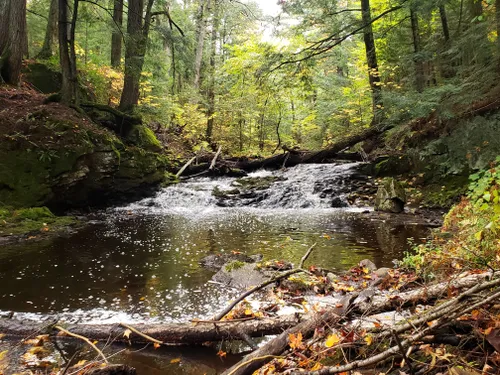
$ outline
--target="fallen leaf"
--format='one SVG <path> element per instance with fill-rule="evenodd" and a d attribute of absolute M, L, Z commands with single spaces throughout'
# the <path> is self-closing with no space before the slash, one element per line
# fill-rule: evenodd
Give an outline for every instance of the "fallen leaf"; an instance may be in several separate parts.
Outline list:
<path fill-rule="evenodd" d="M 325 343 L 325 346 L 328 348 L 332 347 L 337 344 L 341 341 L 340 337 L 336 334 L 331 334 L 333 335 L 329 335 Z"/>
<path fill-rule="evenodd" d="M 373 341 L 373 337 L 370 335 L 368 335 L 364 337 L 364 340 L 369 347 L 371 345 Z"/>
<path fill-rule="evenodd" d="M 125 337 L 128 339 L 130 339 L 130 334 L 133 332 L 129 329 L 125 330 L 125 331 L 123 335 Z"/>
<path fill-rule="evenodd" d="M 160 348 L 161 345 L 160 344 L 155 342 L 153 345 L 154 349 L 156 349 Z"/>
<path fill-rule="evenodd" d="M 227 356 L 227 353 L 221 350 L 219 350 L 217 354 L 220 358 L 223 358 Z"/>
<path fill-rule="evenodd" d="M 292 349 L 298 349 L 302 348 L 302 334 L 300 331 L 297 335 L 293 334 L 289 334 L 289 344 Z"/>
<path fill-rule="evenodd" d="M 181 361 L 181 358 L 174 358 L 176 359 L 172 359 L 170 362 L 171 364 L 178 363 Z"/>

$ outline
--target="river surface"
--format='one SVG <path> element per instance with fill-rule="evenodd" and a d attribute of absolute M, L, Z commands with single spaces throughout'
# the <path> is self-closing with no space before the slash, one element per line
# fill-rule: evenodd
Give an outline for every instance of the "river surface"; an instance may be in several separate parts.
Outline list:
<path fill-rule="evenodd" d="M 393 259 L 399 259 L 408 248 L 409 237 L 418 242 L 427 237 L 428 229 L 415 223 L 375 220 L 357 207 L 332 208 L 332 201 L 346 200 L 345 176 L 356 172 L 357 163 L 335 165 L 303 165 L 273 174 L 283 178 L 255 199 L 231 201 L 232 207 L 220 207 L 222 202 L 211 194 L 214 189 L 227 190 L 239 185 L 231 178 L 210 179 L 200 178 L 161 190 L 155 196 L 126 206 L 107 210 L 102 216 L 106 219 L 90 225 L 69 237 L 0 247 L 0 313 L 14 310 L 19 318 L 41 319 L 52 313 L 69 322 L 99 323 L 163 321 L 187 321 L 193 318 L 209 318 L 222 309 L 236 293 L 209 282 L 213 273 L 201 267 L 198 263 L 205 255 L 237 251 L 249 254 L 263 254 L 264 259 L 284 259 L 297 263 L 310 245 L 318 243 L 308 263 L 334 270 L 345 270 L 368 257 L 378 266 L 393 266 Z M 214 354 L 213 349 L 194 351 L 169 348 L 168 355 L 159 356 L 157 352 L 127 350 L 118 358 L 143 370 L 139 374 L 173 373 L 186 374 L 215 373 L 225 366 Z M 169 361 L 177 356 L 183 358 L 183 366 Z M 252 176 L 269 176 L 272 172 L 260 171 Z"/>

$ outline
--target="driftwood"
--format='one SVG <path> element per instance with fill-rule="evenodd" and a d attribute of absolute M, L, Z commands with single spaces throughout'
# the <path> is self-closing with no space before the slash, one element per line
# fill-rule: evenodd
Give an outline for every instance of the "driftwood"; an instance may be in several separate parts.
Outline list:
<path fill-rule="evenodd" d="M 197 157 L 196 156 L 192 158 L 187 162 L 186 162 L 182 168 L 177 172 L 176 177 L 179 178 L 186 169 L 195 161 Z"/>
<path fill-rule="evenodd" d="M 168 324 L 144 324 L 130 325 L 136 330 L 142 333 L 142 336 L 132 332 L 127 337 L 123 335 L 126 329 L 118 324 L 100 325 L 80 324 L 64 328 L 74 335 L 82 336 L 94 341 L 108 341 L 111 337 L 115 337 L 115 342 L 146 343 L 152 341 L 143 337 L 145 335 L 166 344 L 200 344 L 208 341 L 239 340 L 245 337 L 259 337 L 278 334 L 300 322 L 300 317 L 293 315 L 276 318 L 266 318 L 233 322 L 229 321 L 219 322 L 212 321 L 206 322 L 197 322 L 181 324 L 174 323 Z M 34 323 L 19 321 L 15 319 L 0 319 L 0 333 L 12 336 L 28 337 L 34 334 L 47 333 L 54 334 L 53 326 L 49 326 L 45 323 Z M 50 332 L 46 331 L 46 327 L 50 327 Z"/>

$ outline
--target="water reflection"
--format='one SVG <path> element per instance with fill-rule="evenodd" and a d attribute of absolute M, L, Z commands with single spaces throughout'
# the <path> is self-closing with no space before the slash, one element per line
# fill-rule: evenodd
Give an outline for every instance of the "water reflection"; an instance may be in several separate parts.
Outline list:
<path fill-rule="evenodd" d="M 279 210 L 269 211 L 246 209 L 226 209 L 210 215 L 204 215 L 195 220 L 181 215 L 116 215 L 109 217 L 106 223 L 90 226 L 68 238 L 59 238 L 49 242 L 5 246 L 0 249 L 0 309 L 29 312 L 77 312 L 78 319 L 89 320 L 112 319 L 116 312 L 126 312 L 131 319 L 145 318 L 184 320 L 192 316 L 209 317 L 232 296 L 207 283 L 212 274 L 198 265 L 199 260 L 207 254 L 239 251 L 249 254 L 262 253 L 266 259 L 277 258 L 297 262 L 312 243 L 318 242 L 317 248 L 310 258 L 310 262 L 326 268 L 340 270 L 346 269 L 366 258 L 372 259 L 378 266 L 392 266 L 392 260 L 400 257 L 408 247 L 406 238 L 413 237 L 418 239 L 426 236 L 426 229 L 415 225 L 394 224 L 367 219 L 361 213 L 338 210 Z"/>

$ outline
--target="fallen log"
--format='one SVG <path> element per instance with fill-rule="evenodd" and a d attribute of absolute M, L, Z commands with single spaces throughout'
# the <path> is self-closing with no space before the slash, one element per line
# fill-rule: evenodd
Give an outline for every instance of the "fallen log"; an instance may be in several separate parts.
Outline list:
<path fill-rule="evenodd" d="M 178 323 L 160 324 L 137 324 L 132 326 L 144 336 L 132 332 L 124 338 L 125 327 L 115 324 L 86 324 L 70 325 L 64 328 L 75 335 L 79 335 L 94 341 L 108 341 L 111 337 L 115 337 L 115 342 L 128 342 L 140 344 L 150 342 L 144 335 L 149 336 L 166 344 L 188 344 L 197 345 L 208 341 L 237 340 L 244 340 L 244 336 L 257 337 L 279 334 L 285 330 L 298 324 L 301 320 L 297 314 L 276 318 L 266 318 L 233 322 L 229 321 L 217 322 L 213 321 L 207 322 Z M 40 323 L 21 321 L 14 319 L 0 319 L 0 333 L 10 336 L 27 337 L 43 333 L 56 335 L 53 325 L 49 325 L 45 322 Z"/>
<path fill-rule="evenodd" d="M 257 350 L 248 355 L 235 365 L 225 371 L 222 375 L 238 375 L 251 374 L 256 370 L 274 358 L 282 354 L 289 347 L 289 335 L 295 335 L 300 333 L 304 339 L 311 337 L 318 326 L 332 325 L 339 321 L 346 308 L 335 308 L 323 312 L 314 314 L 311 318 L 287 330 Z"/>

